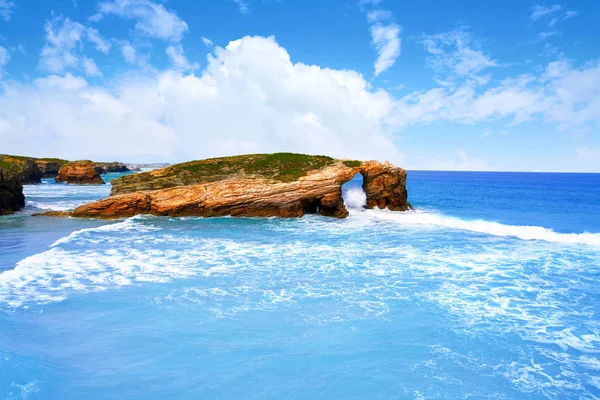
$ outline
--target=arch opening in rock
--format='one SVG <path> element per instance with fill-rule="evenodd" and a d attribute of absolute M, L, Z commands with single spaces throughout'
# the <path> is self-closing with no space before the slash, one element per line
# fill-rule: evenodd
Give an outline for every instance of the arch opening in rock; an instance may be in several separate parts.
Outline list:
<path fill-rule="evenodd" d="M 367 201 L 367 197 L 366 193 L 364 189 L 364 178 L 361 173 L 357 173 L 352 179 L 342 185 L 342 195 L 345 207 L 349 212 L 358 211 L 365 209 Z"/>

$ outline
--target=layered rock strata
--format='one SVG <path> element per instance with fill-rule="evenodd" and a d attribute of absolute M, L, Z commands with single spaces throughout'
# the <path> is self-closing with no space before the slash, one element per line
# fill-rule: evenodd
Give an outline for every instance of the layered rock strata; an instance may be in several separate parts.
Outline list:
<path fill-rule="evenodd" d="M 342 196 L 342 185 L 359 173 L 363 175 L 363 185 L 367 198 L 366 208 L 385 208 L 402 211 L 412 208 L 407 200 L 406 181 L 406 171 L 391 164 L 374 161 L 364 162 L 334 159 L 322 156 L 310 156 L 287 153 L 279 153 L 267 155 L 252 155 L 203 160 L 171 166 L 160 170 L 122 177 L 113 181 L 111 197 L 78 207 L 73 211 L 72 216 L 78 218 L 116 219 L 141 214 L 148 214 L 160 216 L 191 216 L 300 217 L 306 214 L 317 214 L 344 219 L 348 214 Z"/>
<path fill-rule="evenodd" d="M 78 184 L 104 184 L 104 182 L 100 175 L 104 172 L 104 169 L 93 162 L 88 160 L 81 160 L 67 163 L 61 167 L 58 174 L 55 178 L 57 182 L 62 182 Z"/>

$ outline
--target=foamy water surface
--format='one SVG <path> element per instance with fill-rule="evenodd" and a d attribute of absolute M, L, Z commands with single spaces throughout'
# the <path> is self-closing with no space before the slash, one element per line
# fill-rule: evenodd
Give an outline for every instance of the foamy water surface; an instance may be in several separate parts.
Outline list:
<path fill-rule="evenodd" d="M 556 210 L 542 202 L 530 218 L 507 211 L 507 218 L 486 219 L 494 211 L 466 210 L 477 195 L 498 214 L 504 206 L 500 198 L 527 189 L 505 183 L 504 193 L 496 175 L 468 188 L 469 176 L 447 178 L 446 191 L 439 189 L 445 182 L 438 174 L 415 173 L 421 179 L 409 188 L 416 212 L 363 211 L 364 196 L 357 181 L 345 188 L 345 201 L 352 213 L 345 221 L 312 216 L 296 220 L 220 218 L 216 219 L 139 217 L 112 222 L 43 219 L 43 227 L 26 215 L 37 209 L 104 196 L 110 187 L 77 187 L 50 184 L 26 188 L 32 197 L 24 214 L 0 221 L 0 248 L 10 249 L 10 265 L 0 271 L 0 398 L 63 398 L 391 398 L 600 399 L 600 232 L 588 218 L 569 216 L 577 210 Z M 24 230 L 36 245 L 32 247 L 15 244 Z M 487 193 L 492 185 L 500 202 L 494 206 Z M 539 215 L 540 206 L 549 216 L 545 219 Z M 451 209 L 462 197 L 466 203 Z M 589 203 L 580 207 L 589 213 Z"/>

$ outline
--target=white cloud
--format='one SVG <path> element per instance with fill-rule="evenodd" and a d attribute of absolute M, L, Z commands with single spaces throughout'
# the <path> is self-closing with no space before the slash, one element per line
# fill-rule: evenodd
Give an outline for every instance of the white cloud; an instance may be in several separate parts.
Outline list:
<path fill-rule="evenodd" d="M 14 1 L 4 0 L 0 0 L 0 18 L 4 19 L 5 21 L 9 21 L 11 18 L 15 5 Z"/>
<path fill-rule="evenodd" d="M 213 45 L 213 41 L 205 37 L 201 37 L 201 39 L 204 45 L 208 47 L 212 47 Z"/>
<path fill-rule="evenodd" d="M 128 64 L 133 64 L 136 62 L 137 58 L 136 49 L 127 41 L 125 41 L 121 43 L 121 52 L 125 60 Z"/>
<path fill-rule="evenodd" d="M 559 21 L 568 19 L 577 16 L 578 12 L 569 10 L 563 12 L 563 7 L 558 4 L 547 6 L 537 4 L 532 7 L 532 13 L 530 16 L 530 20 L 534 22 L 546 18 L 550 18 L 548 25 L 551 27 L 555 25 Z"/>
<path fill-rule="evenodd" d="M 102 74 L 96 64 L 93 60 L 86 57 L 83 57 L 82 63 L 85 73 L 90 76 L 101 76 Z"/>
<path fill-rule="evenodd" d="M 187 75 L 174 69 L 148 75 L 134 73 L 115 79 L 105 87 L 90 85 L 85 79 L 68 74 L 63 77 L 53 76 L 30 83 L 6 82 L 0 98 L 0 118 L 4 123 L 0 136 L 4 151 L 36 155 L 49 154 L 69 158 L 81 158 L 93 154 L 123 160 L 144 155 L 153 155 L 173 158 L 174 153 L 188 159 L 239 153 L 289 151 L 320 154 L 326 152 L 333 156 L 401 161 L 401 155 L 384 133 L 384 120 L 393 107 L 393 99 L 385 92 L 372 90 L 368 82 L 359 74 L 353 71 L 331 69 L 291 62 L 289 54 L 271 38 L 247 37 L 230 43 L 226 48 L 216 47 L 201 75 Z"/>
<path fill-rule="evenodd" d="M 162 4 L 148 0 L 110 0 L 102 2 L 98 5 L 98 14 L 91 18 L 92 21 L 97 21 L 108 15 L 115 15 L 124 19 L 133 19 L 137 21 L 135 26 L 136 30 L 148 36 L 177 42 L 181 40 L 184 34 L 188 29 L 188 25 L 183 20 L 179 18 L 175 12 L 167 10 Z"/>
<path fill-rule="evenodd" d="M 367 19 L 369 23 L 374 23 L 383 21 L 388 20 L 393 18 L 393 14 L 389 11 L 385 10 L 374 10 L 367 13 Z"/>
<path fill-rule="evenodd" d="M 565 14 L 565 19 L 568 19 L 574 17 L 578 15 L 578 12 L 574 11 L 567 11 Z"/>
<path fill-rule="evenodd" d="M 480 159 L 473 159 L 469 154 L 468 149 L 455 149 L 451 156 L 443 159 L 435 158 L 436 157 L 419 156 L 416 166 L 412 168 L 423 170 L 437 170 L 460 171 L 488 171 L 492 169 L 486 162 Z"/>
<path fill-rule="evenodd" d="M 183 56 L 178 67 L 160 71 L 150 68 L 116 77 L 104 86 L 93 85 L 84 79 L 67 74 L 63 77 L 53 76 L 28 83 L 5 81 L 0 96 L 0 141 L 5 152 L 55 155 L 67 158 L 81 158 L 99 154 L 109 158 L 126 160 L 145 155 L 155 155 L 147 158 L 178 160 L 251 152 L 293 151 L 309 153 L 326 153 L 341 157 L 386 159 L 398 163 L 402 163 L 402 154 L 389 138 L 410 127 L 443 122 L 466 124 L 498 120 L 514 125 L 538 119 L 572 132 L 600 124 L 600 61 L 576 67 L 564 59 L 550 63 L 537 75 L 526 74 L 507 79 L 485 91 L 468 82 L 414 92 L 396 99 L 384 90 L 375 90 L 359 73 L 349 70 L 337 70 L 291 62 L 289 54 L 271 38 L 246 37 L 232 42 L 225 48 L 216 47 L 209 57 L 206 69 L 198 74 L 186 73 L 181 66 L 190 64 L 179 46 L 173 46 L 171 56 L 176 66 L 178 56 Z M 473 158 L 468 152 L 459 151 L 451 158 L 435 157 L 424 160 L 420 168 L 487 169 L 477 157 Z M 94 74 L 93 64 L 88 62 L 87 73 Z"/>
<path fill-rule="evenodd" d="M 451 85 L 453 80 L 457 78 L 466 78 L 477 84 L 486 84 L 490 77 L 485 75 L 479 75 L 482 71 L 490 67 L 498 66 L 498 63 L 482 52 L 481 48 L 481 44 L 477 39 L 461 28 L 444 33 L 432 35 L 427 35 L 423 37 L 423 42 L 427 51 L 431 55 L 428 59 L 428 62 L 437 74 L 444 75 L 443 81 Z"/>
<path fill-rule="evenodd" d="M 243 13 L 248 13 L 249 11 L 249 7 L 248 3 L 244 0 L 230 0 L 232 1 L 237 5 L 240 12 Z"/>
<path fill-rule="evenodd" d="M 191 70 L 196 69 L 199 67 L 197 63 L 190 63 L 185 55 L 183 48 L 179 43 L 178 45 L 172 46 L 167 47 L 166 52 L 172 62 L 175 69 L 180 70 Z"/>
<path fill-rule="evenodd" d="M 557 4 L 549 6 L 539 5 L 540 4 L 535 4 L 532 9 L 532 14 L 531 12 L 530 18 L 533 22 L 539 19 L 556 13 L 562 10 L 562 6 Z"/>
<path fill-rule="evenodd" d="M 367 13 L 367 19 L 371 24 L 370 31 L 372 39 L 372 43 L 378 53 L 378 57 L 374 64 L 374 76 L 376 77 L 386 70 L 393 66 L 401 51 L 401 41 L 400 36 L 402 29 L 400 26 L 392 22 L 382 23 L 382 21 L 386 21 L 394 17 L 389 11 L 381 10 L 375 10 Z"/>
<path fill-rule="evenodd" d="M 45 26 L 46 36 L 46 42 L 42 50 L 40 57 L 40 67 L 52 73 L 61 73 L 69 69 L 76 70 L 82 68 L 87 72 L 91 72 L 91 75 L 99 75 L 98 69 L 92 67 L 93 61 L 88 57 L 82 57 L 80 54 L 82 53 L 84 41 L 87 40 L 94 44 L 97 49 L 105 53 L 109 52 L 111 47 L 109 42 L 104 40 L 96 30 L 85 26 L 68 18 L 58 17 L 46 22 Z"/>
<path fill-rule="evenodd" d="M 580 68 L 573 68 L 567 60 L 550 63 L 540 76 L 522 75 L 504 80 L 501 84 L 478 94 L 474 87 L 468 83 L 455 87 L 439 88 L 411 93 L 395 102 L 395 112 L 388 122 L 402 129 L 412 125 L 429 124 L 443 121 L 468 124 L 484 121 L 506 118 L 512 119 L 512 126 L 540 117 L 543 121 L 558 124 L 559 128 L 577 127 L 590 122 L 600 122 L 600 62 L 593 63 Z"/>
<path fill-rule="evenodd" d="M 103 38 L 99 33 L 97 29 L 91 28 L 87 28 L 86 32 L 88 40 L 94 44 L 95 44 L 97 50 L 103 53 L 108 54 L 111 48 L 111 43 Z"/>
<path fill-rule="evenodd" d="M 10 60 L 10 55 L 7 49 L 1 46 L 0 47 L 0 79 L 3 75 L 3 70 Z"/>

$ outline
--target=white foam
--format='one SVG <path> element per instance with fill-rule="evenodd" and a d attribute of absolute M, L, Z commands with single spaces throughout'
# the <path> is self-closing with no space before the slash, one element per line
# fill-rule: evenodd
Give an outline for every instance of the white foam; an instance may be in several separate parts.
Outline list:
<path fill-rule="evenodd" d="M 345 206 L 350 210 L 363 210 L 366 203 L 366 194 L 362 188 L 353 187 L 349 189 L 343 193 L 343 198 Z"/>
<path fill-rule="evenodd" d="M 480 220 L 466 220 L 441 214 L 415 211 L 405 212 L 393 212 L 385 210 L 369 210 L 364 214 L 374 220 L 387 221 L 394 222 L 406 226 L 428 226 L 448 228 L 486 234 L 501 237 L 514 237 L 525 240 L 542 240 L 555 243 L 574 244 L 582 244 L 596 246 L 600 246 L 600 233 L 559 233 L 547 228 L 538 226 L 529 226 L 507 225 L 495 222 Z"/>

